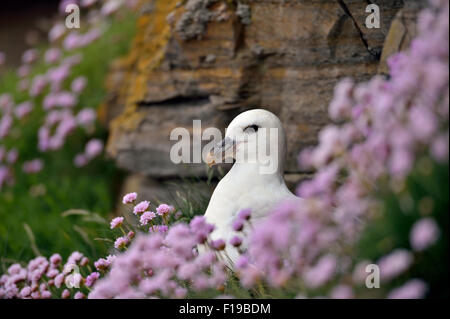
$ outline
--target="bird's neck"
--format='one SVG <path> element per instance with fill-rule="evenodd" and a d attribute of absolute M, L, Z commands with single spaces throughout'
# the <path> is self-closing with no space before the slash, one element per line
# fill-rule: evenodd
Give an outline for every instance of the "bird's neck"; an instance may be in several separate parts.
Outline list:
<path fill-rule="evenodd" d="M 262 183 L 271 184 L 279 184 L 284 183 L 284 180 L 282 172 L 282 164 L 273 171 L 269 170 L 259 163 L 245 163 L 247 162 L 239 163 L 236 162 L 226 176 L 233 179 L 236 182 L 242 181 L 247 185 L 255 184 L 258 185 L 262 185 Z"/>

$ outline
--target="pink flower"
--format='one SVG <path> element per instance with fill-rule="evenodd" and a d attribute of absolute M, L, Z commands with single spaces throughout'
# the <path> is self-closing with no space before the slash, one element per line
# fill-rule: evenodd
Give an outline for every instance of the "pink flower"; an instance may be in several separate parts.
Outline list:
<path fill-rule="evenodd" d="M 137 198 L 137 193 L 135 192 L 131 193 L 129 193 L 124 196 L 122 201 L 124 205 L 125 204 L 129 204 L 134 202 Z"/>
<path fill-rule="evenodd" d="M 61 255 L 57 254 L 53 254 L 50 258 L 50 260 L 49 258 L 51 264 L 56 266 L 60 264 L 62 260 L 62 259 Z"/>
<path fill-rule="evenodd" d="M 40 172 L 43 168 L 44 165 L 41 159 L 36 159 L 35 160 L 24 162 L 23 167 L 23 171 L 28 174 L 31 174 Z"/>
<path fill-rule="evenodd" d="M 168 226 L 164 225 L 157 225 L 149 229 L 150 232 L 159 233 L 164 233 L 168 232 L 169 229 Z"/>
<path fill-rule="evenodd" d="M 124 218 L 122 217 L 117 217 L 113 219 L 110 224 L 110 228 L 113 229 L 119 227 L 123 224 Z"/>
<path fill-rule="evenodd" d="M 2 117 L 0 120 L 0 139 L 1 139 L 9 135 L 10 130 L 13 124 L 13 118 L 9 115 L 7 114 L 3 116 Z"/>
<path fill-rule="evenodd" d="M 353 290 L 349 286 L 345 285 L 341 285 L 337 286 L 331 291 L 330 298 L 335 299 L 350 299 L 354 298 Z"/>
<path fill-rule="evenodd" d="M 61 297 L 61 298 L 66 299 L 70 298 L 70 291 L 67 289 L 66 289 L 62 292 Z"/>
<path fill-rule="evenodd" d="M 438 161 L 440 162 L 444 162 L 448 160 L 449 150 L 449 137 L 448 132 L 446 133 L 448 134 L 437 137 L 432 143 L 430 152 L 433 158 Z"/>
<path fill-rule="evenodd" d="M 81 0 L 80 5 L 85 8 L 88 7 L 89 7 L 96 3 L 98 1 L 96 0 Z"/>
<path fill-rule="evenodd" d="M 14 112 L 15 112 L 16 117 L 19 119 L 21 119 L 27 115 L 32 111 L 33 107 L 33 105 L 31 101 L 27 101 L 17 105 Z"/>
<path fill-rule="evenodd" d="M 28 65 L 23 65 L 19 67 L 17 71 L 17 75 L 21 78 L 28 76 L 31 70 L 30 66 Z"/>
<path fill-rule="evenodd" d="M 59 271 L 58 270 L 53 268 L 54 269 L 50 269 L 47 273 L 46 276 L 53 279 L 54 278 L 59 274 Z"/>
<path fill-rule="evenodd" d="M 225 241 L 221 239 L 217 239 L 219 240 L 212 240 L 211 243 L 212 248 L 219 251 L 225 249 L 226 245 Z"/>
<path fill-rule="evenodd" d="M 428 289 L 427 284 L 421 280 L 415 279 L 410 280 L 402 286 L 391 291 L 388 296 L 388 299 L 420 299 L 424 297 Z"/>
<path fill-rule="evenodd" d="M 337 267 L 337 261 L 335 256 L 327 255 L 320 258 L 316 265 L 304 272 L 304 279 L 307 285 L 312 288 L 317 288 L 321 286 L 331 279 L 335 275 Z"/>
<path fill-rule="evenodd" d="M 98 272 L 92 272 L 91 274 L 86 277 L 86 281 L 85 284 L 87 287 L 92 287 L 97 280 L 99 279 L 100 275 Z"/>
<path fill-rule="evenodd" d="M 72 81 L 71 88 L 72 92 L 76 93 L 78 94 L 82 92 L 86 86 L 87 82 L 87 81 L 86 77 L 82 76 L 76 78 Z"/>
<path fill-rule="evenodd" d="M 97 139 L 92 139 L 86 144 L 85 149 L 85 154 L 88 159 L 92 159 L 99 155 L 103 150 L 103 143 L 101 140 Z"/>
<path fill-rule="evenodd" d="M 84 299 L 87 297 L 81 292 L 79 291 L 75 293 L 74 298 L 75 299 Z"/>
<path fill-rule="evenodd" d="M 155 213 L 150 211 L 147 211 L 143 213 L 140 218 L 140 222 L 142 226 L 146 225 L 152 220 L 156 217 L 156 215 Z"/>
<path fill-rule="evenodd" d="M 58 106 L 61 107 L 66 108 L 70 108 L 76 105 L 78 101 L 77 102 L 77 97 L 72 94 L 73 93 L 65 92 L 60 92 L 58 93 L 51 93 L 47 95 L 44 99 L 43 104 L 44 109 L 47 110 L 51 109 Z"/>
<path fill-rule="evenodd" d="M 51 86 L 52 91 L 55 92 L 59 90 L 65 80 L 70 74 L 70 66 L 66 64 L 62 64 L 62 65 L 52 68 L 47 71 L 46 76 Z"/>
<path fill-rule="evenodd" d="M 122 4 L 122 1 L 120 0 L 110 0 L 103 5 L 101 9 L 101 14 L 104 16 L 108 16 L 115 12 L 115 11 L 119 9 Z"/>
<path fill-rule="evenodd" d="M 24 64 L 28 64 L 32 63 L 36 61 L 38 57 L 38 51 L 35 49 L 30 49 L 26 51 L 25 51 L 22 56 L 22 61 Z"/>
<path fill-rule="evenodd" d="M 166 215 L 174 210 L 173 207 L 166 204 L 160 204 L 156 209 L 158 215 L 162 216 Z"/>
<path fill-rule="evenodd" d="M 11 164 L 13 164 L 17 161 L 19 153 L 18 153 L 17 149 L 13 149 L 9 151 L 7 155 L 7 162 Z"/>
<path fill-rule="evenodd" d="M 242 242 L 242 238 L 237 236 L 235 236 L 230 239 L 230 244 L 235 247 L 237 247 L 241 246 Z"/>
<path fill-rule="evenodd" d="M 108 269 L 111 264 L 111 263 L 108 259 L 100 258 L 100 259 L 95 262 L 94 263 L 94 267 L 95 265 L 96 269 L 100 271 Z"/>
<path fill-rule="evenodd" d="M 249 209 L 244 209 L 242 210 L 238 213 L 237 218 L 241 219 L 242 220 L 249 220 L 251 216 L 251 210 Z"/>
<path fill-rule="evenodd" d="M 214 231 L 214 225 L 210 224 L 207 223 L 205 218 L 202 216 L 197 216 L 192 219 L 190 223 L 190 227 L 194 234 L 196 235 L 198 243 L 204 243 L 209 235 L 210 234 Z"/>
<path fill-rule="evenodd" d="M 90 125 L 94 122 L 96 118 L 96 114 L 94 110 L 90 108 L 83 108 L 77 115 L 77 121 L 79 125 L 86 126 Z"/>
<path fill-rule="evenodd" d="M 49 48 L 45 53 L 44 59 L 47 64 L 51 64 L 55 63 L 60 59 L 62 55 L 60 50 L 57 48 Z"/>
<path fill-rule="evenodd" d="M 117 238 L 114 244 L 114 247 L 117 249 L 121 249 L 125 248 L 128 244 L 129 243 L 129 239 L 125 236 L 123 236 L 118 238 Z"/>
<path fill-rule="evenodd" d="M 234 220 L 232 224 L 232 229 L 235 231 L 239 231 L 243 230 L 244 226 L 244 221 L 242 219 L 238 218 L 239 219 Z"/>
<path fill-rule="evenodd" d="M 29 297 L 31 294 L 32 290 L 29 286 L 25 286 L 20 292 L 21 297 L 24 298 Z"/>
<path fill-rule="evenodd" d="M 83 257 L 80 262 L 80 265 L 84 267 L 88 265 L 89 263 L 89 259 L 87 257 Z"/>
<path fill-rule="evenodd" d="M 77 264 L 83 258 L 83 254 L 77 251 L 74 251 L 69 257 L 67 261 L 66 265 Z"/>
<path fill-rule="evenodd" d="M 61 274 L 57 275 L 54 279 L 54 283 L 56 288 L 60 288 L 63 283 L 65 278 L 64 274 Z"/>
<path fill-rule="evenodd" d="M 414 224 L 410 234 L 410 243 L 413 250 L 418 251 L 422 251 L 426 249 L 436 242 L 440 234 L 439 228 L 435 221 L 431 218 L 423 218 Z"/>
<path fill-rule="evenodd" d="M 5 111 L 3 112 L 7 111 L 13 106 L 14 102 L 13 98 L 10 93 L 5 93 L 0 95 L 0 110 Z"/>
<path fill-rule="evenodd" d="M 76 32 L 72 31 L 72 32 L 68 34 L 65 38 L 63 43 L 64 49 L 69 51 L 80 47 L 82 46 L 82 37 Z"/>
<path fill-rule="evenodd" d="M 408 269 L 411 264 L 412 264 L 413 258 L 412 254 L 408 251 L 404 249 L 398 249 L 383 257 L 378 261 L 378 265 L 380 269 L 380 275 L 382 280 L 387 281 L 392 279 L 396 277 Z"/>
<path fill-rule="evenodd" d="M 74 159 L 74 164 L 76 167 L 80 167 L 85 166 L 88 162 L 88 160 L 84 154 L 77 154 Z"/>
<path fill-rule="evenodd" d="M 346 78 L 348 79 L 341 80 L 335 87 L 334 92 L 334 96 L 329 106 L 329 112 L 330 118 L 334 120 L 338 120 L 342 119 L 349 118 L 351 114 L 352 102 L 352 93 L 354 86 L 353 80 Z"/>
<path fill-rule="evenodd" d="M 42 92 L 48 83 L 47 78 L 45 75 L 38 75 L 34 77 L 30 88 L 29 93 L 31 97 L 35 97 L 42 93 Z"/>
<path fill-rule="evenodd" d="M 57 23 L 59 24 L 55 24 L 50 30 L 48 36 L 50 42 L 53 42 L 57 40 L 63 36 L 66 31 L 66 28 L 64 24 L 62 23 Z"/>
<path fill-rule="evenodd" d="M 137 215 L 138 214 L 144 213 L 149 207 L 150 203 L 147 201 L 142 201 L 134 207 L 133 212 L 133 213 Z"/>

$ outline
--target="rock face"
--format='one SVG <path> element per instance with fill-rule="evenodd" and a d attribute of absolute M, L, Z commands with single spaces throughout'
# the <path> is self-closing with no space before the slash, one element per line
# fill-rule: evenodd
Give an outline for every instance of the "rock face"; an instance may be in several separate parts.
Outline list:
<path fill-rule="evenodd" d="M 324 1 L 302 0 L 252 0 L 244 1 L 192 0 L 181 2 L 177 0 L 146 0 L 142 2 L 137 34 L 129 55 L 114 65 L 107 84 L 110 94 L 101 112 L 102 119 L 111 127 L 107 152 L 116 159 L 119 166 L 133 173 L 160 180 L 177 176 L 206 176 L 205 164 L 175 165 L 169 159 L 170 148 L 177 141 L 169 141 L 170 132 L 177 127 L 185 127 L 192 133 L 194 119 L 202 119 L 202 129 L 212 126 L 223 129 L 240 112 L 253 108 L 265 108 L 278 115 L 284 124 L 288 140 L 288 153 L 286 173 L 302 176 L 297 164 L 297 155 L 301 149 L 315 143 L 318 131 L 328 122 L 327 110 L 336 82 L 345 77 L 352 77 L 361 82 L 377 73 L 385 39 L 390 30 L 391 22 L 404 4 L 404 0 L 377 1 L 380 11 L 380 28 L 366 28 L 365 21 L 367 16 L 366 7 L 372 1 L 350 0 Z"/>

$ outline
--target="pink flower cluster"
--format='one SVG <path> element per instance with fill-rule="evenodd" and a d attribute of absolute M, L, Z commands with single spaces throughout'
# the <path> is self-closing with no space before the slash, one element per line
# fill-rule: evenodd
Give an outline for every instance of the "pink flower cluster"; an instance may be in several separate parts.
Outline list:
<path fill-rule="evenodd" d="M 371 220 L 371 212 L 377 209 L 377 199 L 372 196 L 375 188 L 382 180 L 388 179 L 392 181 L 387 187 L 391 187 L 393 192 L 398 192 L 394 185 L 402 184 L 419 158 L 425 155 L 437 162 L 448 163 L 449 132 L 448 128 L 449 106 L 449 4 L 445 1 L 434 1 L 431 6 L 420 13 L 418 21 L 418 37 L 413 40 L 409 50 L 392 56 L 389 60 L 390 79 L 378 75 L 366 83 L 355 84 L 351 79 L 344 79 L 337 85 L 329 110 L 330 117 L 340 123 L 327 126 L 319 133 L 319 146 L 303 151 L 299 158 L 300 166 L 317 170 L 313 179 L 300 184 L 296 192 L 304 199 L 302 206 L 286 203 L 280 207 L 265 221 L 256 227 L 251 233 L 247 252 L 235 263 L 243 286 L 251 287 L 264 280 L 272 287 L 280 288 L 292 280 L 299 281 L 313 290 L 330 283 L 336 284 L 334 292 L 345 291 L 348 296 L 353 296 L 352 287 L 341 289 L 340 274 L 352 272 L 352 263 L 343 251 L 357 241 L 365 224 Z M 382 281 L 390 281 L 406 271 L 414 263 L 414 254 L 403 248 L 391 252 L 376 262 L 380 267 Z M 420 251 L 430 247 L 439 237 L 439 227 L 431 217 L 417 222 L 411 230 L 410 240 L 413 250 Z M 392 298 L 401 296 L 419 298 L 426 292 L 426 284 L 420 281 L 413 281 L 390 293 Z M 242 226 L 236 221 L 236 229 Z M 336 294 L 330 291 L 329 298 Z"/>
<path fill-rule="evenodd" d="M 188 291 L 200 292 L 209 289 L 222 289 L 227 277 L 226 267 L 220 256 L 213 249 L 203 254 L 198 254 L 195 249 L 197 245 L 203 243 L 204 233 L 209 233 L 213 228 L 205 222 L 203 217 L 195 217 L 190 225 L 182 224 L 177 224 L 169 228 L 168 233 L 153 232 L 149 235 L 141 235 L 136 238 L 125 253 L 118 255 L 109 273 L 94 286 L 88 298 L 140 298 L 159 297 L 182 298 L 187 296 Z"/>
<path fill-rule="evenodd" d="M 204 217 L 195 217 L 190 224 L 179 223 L 172 225 L 167 224 L 175 208 L 166 204 L 162 204 L 155 208 L 157 213 L 148 210 L 153 205 L 148 201 L 141 201 L 135 205 L 129 214 L 130 218 L 135 215 L 140 221 L 137 231 L 141 233 L 135 238 L 135 231 L 130 231 L 125 235 L 124 229 L 131 229 L 133 224 L 125 224 L 125 220 L 122 216 L 114 218 L 111 223 L 111 228 L 121 227 L 124 235 L 115 239 L 114 247 L 120 251 L 124 251 L 114 258 L 114 263 L 106 259 L 100 259 L 95 264 L 98 271 L 106 274 L 94 287 L 88 298 L 137 298 L 160 297 L 185 298 L 189 291 L 199 292 L 211 289 L 222 289 L 228 275 L 225 265 L 224 256 L 218 253 L 225 248 L 226 244 L 223 240 L 210 240 L 209 236 L 214 229 L 212 225 L 206 223 Z M 123 204 L 134 204 L 138 197 L 137 193 L 128 193 L 123 198 Z M 205 253 L 199 254 L 195 248 L 199 245 L 204 245 L 209 248 Z"/>
<path fill-rule="evenodd" d="M 86 291 L 85 286 L 90 287 L 94 284 L 99 277 L 99 273 L 95 272 L 83 277 L 82 273 L 89 273 L 88 266 L 89 260 L 79 252 L 73 252 L 64 265 L 62 257 L 58 254 L 54 254 L 48 259 L 41 256 L 33 259 L 24 267 L 17 263 L 13 264 L 8 268 L 7 272 L 0 277 L 0 299 L 5 298 L 41 299 L 58 298 L 58 297 L 66 299 L 72 296 L 76 299 L 85 297 Z M 67 286 L 69 282 L 71 286 Z"/>

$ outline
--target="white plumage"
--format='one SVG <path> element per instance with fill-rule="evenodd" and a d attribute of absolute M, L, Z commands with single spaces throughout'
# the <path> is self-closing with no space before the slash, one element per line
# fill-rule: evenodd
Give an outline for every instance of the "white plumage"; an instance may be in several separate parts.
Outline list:
<path fill-rule="evenodd" d="M 232 224 L 241 209 L 251 209 L 252 213 L 251 220 L 253 226 L 263 219 L 280 203 L 287 200 L 301 200 L 290 192 L 285 183 L 283 176 L 286 147 L 285 134 L 281 123 L 277 116 L 267 110 L 255 109 L 240 114 L 231 122 L 226 132 L 225 142 L 220 145 L 230 157 L 229 150 L 233 146 L 232 156 L 237 160 L 231 169 L 218 184 L 210 200 L 205 216 L 208 222 L 214 224 L 216 228 L 212 235 L 213 240 L 219 238 L 227 240 L 227 254 L 234 262 L 238 254 L 236 250 L 230 246 L 228 242 L 234 235 L 238 235 L 232 228 Z M 265 145 L 269 160 L 277 162 L 275 170 L 269 173 L 263 171 L 266 166 L 258 156 L 253 157 L 256 161 L 248 160 L 255 152 L 252 146 L 256 146 L 256 150 L 260 149 L 261 145 Z M 275 143 L 278 148 L 274 151 L 267 151 Z M 217 151 L 211 156 L 214 163 L 217 159 Z M 274 130 L 275 128 L 278 134 L 273 134 Z M 266 135 L 262 132 L 266 129 Z"/>

